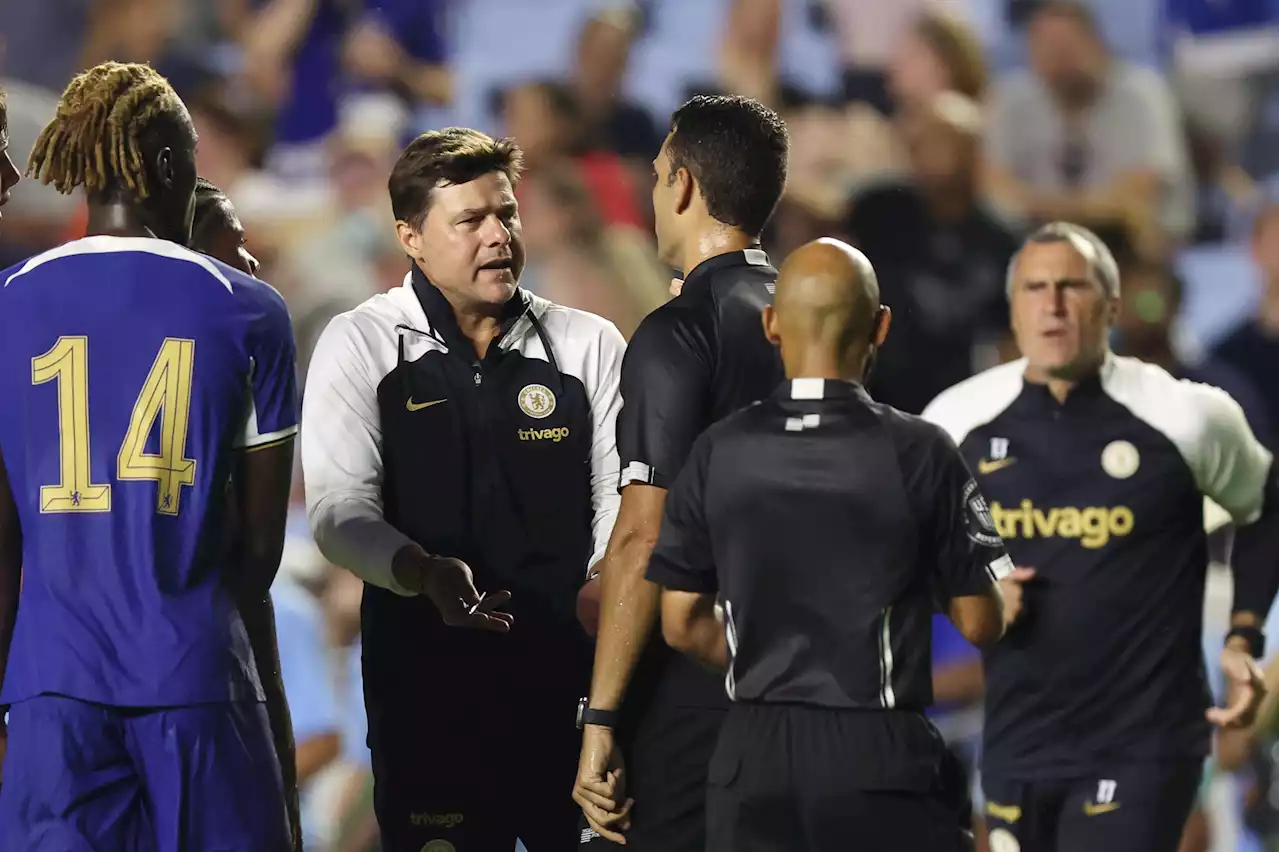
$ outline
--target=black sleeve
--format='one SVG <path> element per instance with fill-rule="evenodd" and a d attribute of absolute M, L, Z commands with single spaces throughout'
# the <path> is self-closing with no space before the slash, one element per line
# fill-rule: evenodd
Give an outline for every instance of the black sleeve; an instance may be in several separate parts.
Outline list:
<path fill-rule="evenodd" d="M 1234 577 L 1233 612 L 1251 612 L 1264 622 L 1277 595 L 1280 573 L 1277 569 L 1277 554 L 1280 544 L 1277 498 L 1277 462 L 1273 459 L 1265 485 L 1265 495 L 1261 514 L 1254 523 L 1239 527 L 1236 531 L 1232 557 L 1232 565 Z"/>
<path fill-rule="evenodd" d="M 934 586 L 939 601 L 983 593 L 991 584 L 1012 572 L 1014 566 L 1007 554 L 986 502 L 954 442 L 940 428 L 931 444 L 917 486 L 930 502 L 922 535 L 925 543 L 934 549 L 932 561 Z"/>
<path fill-rule="evenodd" d="M 654 313 L 644 321 L 628 346 L 622 367 L 621 392 L 623 403 L 617 419 L 616 431 L 621 473 L 619 488 L 635 482 L 668 489 L 683 466 L 697 437 L 708 424 L 707 411 L 710 404 L 710 364 L 696 330 L 662 313 Z"/>
<path fill-rule="evenodd" d="M 712 553 L 711 540 L 706 520 L 704 496 L 712 443 L 709 435 L 705 435 L 695 443 L 687 463 L 666 496 L 663 519 L 658 541 L 651 555 L 646 575 L 648 580 L 669 589 L 708 594 L 717 593 L 719 585 Z"/>

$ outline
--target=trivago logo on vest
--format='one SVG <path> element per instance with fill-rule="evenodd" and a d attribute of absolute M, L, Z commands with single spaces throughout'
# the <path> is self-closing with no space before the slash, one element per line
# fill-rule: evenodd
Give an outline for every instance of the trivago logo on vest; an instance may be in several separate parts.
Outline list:
<path fill-rule="evenodd" d="M 1103 548 L 1114 537 L 1128 536 L 1134 528 L 1135 518 L 1132 510 L 1127 506 L 1059 507 L 1043 509 L 1033 504 L 1031 500 L 1022 500 L 1018 508 L 1008 508 L 993 502 L 989 508 L 997 530 L 1001 537 L 1007 539 L 1019 537 L 1025 538 L 1044 537 L 1078 538 L 1082 547 L 1089 549 Z"/>
<path fill-rule="evenodd" d="M 518 436 L 521 441 L 534 441 L 549 440 L 558 443 L 569 436 L 570 432 L 569 427 L 552 427 L 543 429 L 518 429 Z"/>

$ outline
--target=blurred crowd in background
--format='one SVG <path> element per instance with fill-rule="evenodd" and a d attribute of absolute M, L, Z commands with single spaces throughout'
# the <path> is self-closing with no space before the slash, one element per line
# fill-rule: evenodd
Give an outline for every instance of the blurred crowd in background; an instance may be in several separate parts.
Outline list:
<path fill-rule="evenodd" d="M 190 108 L 199 134 L 199 173 L 226 191 L 239 211 L 262 276 L 283 293 L 292 310 L 303 372 L 310 347 L 331 316 L 401 282 L 409 264 L 395 241 L 385 180 L 403 143 L 425 129 L 464 124 L 519 141 L 528 169 L 518 190 L 529 261 L 521 285 L 550 299 L 607 316 L 628 336 L 647 312 L 667 298 L 672 275 L 655 258 L 650 230 L 652 167 L 672 110 L 693 93 L 745 93 L 776 108 L 793 137 L 788 190 L 764 241 L 776 264 L 791 249 L 819 235 L 842 236 L 864 249 L 875 265 L 895 320 L 871 390 L 880 399 L 915 413 L 946 386 L 1012 356 L 1007 329 L 1004 271 L 1022 233 L 1037 222 L 1063 217 L 1093 227 L 1111 245 L 1123 269 L 1124 313 L 1113 347 L 1231 391 L 1272 450 L 1277 439 L 1277 4 L 1272 0 L 1097 0 L 1080 6 L 1047 0 L 56 0 L 0 0 L 0 83 L 7 91 L 12 154 L 24 157 L 74 73 L 105 59 L 152 62 L 168 76 Z M 307 534 L 299 487 L 297 517 L 275 592 L 282 663 L 299 749 L 309 850 L 363 852 L 377 847 L 359 677 L 359 581 L 325 564 Z M 1186 851 L 1276 848 L 1274 730 L 1211 767 Z M 84 203 L 27 180 L 16 189 L 0 237 L 0 268 L 84 232 Z M 972 741 L 980 720 L 980 665 L 938 635 L 939 724 L 955 742 Z M 1213 568 L 1205 624 L 1206 649 L 1216 661 L 1229 599 L 1229 578 Z"/>

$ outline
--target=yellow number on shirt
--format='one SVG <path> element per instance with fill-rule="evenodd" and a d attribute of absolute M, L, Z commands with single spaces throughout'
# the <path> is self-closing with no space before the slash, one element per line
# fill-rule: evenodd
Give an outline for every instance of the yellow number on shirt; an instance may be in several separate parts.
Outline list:
<path fill-rule="evenodd" d="M 32 359 L 32 383 L 37 385 L 56 380 L 58 384 L 60 480 L 58 484 L 40 486 L 40 511 L 52 513 L 73 512 L 105 512 L 111 509 L 111 485 L 91 483 L 90 434 L 88 417 L 87 338 L 82 336 L 60 337 L 48 352 Z"/>
<path fill-rule="evenodd" d="M 157 512 L 167 515 L 178 515 L 181 486 L 194 484 L 196 461 L 185 457 L 192 385 L 195 340 L 167 338 L 162 345 L 133 409 L 129 427 L 118 456 L 117 476 L 119 480 L 154 480 L 158 483 Z M 158 454 L 144 453 L 146 443 L 158 416 L 160 421 Z"/>
<path fill-rule="evenodd" d="M 187 339 L 166 338 L 133 407 L 128 430 L 116 460 L 118 480 L 154 480 L 158 483 L 157 512 L 177 516 L 182 486 L 195 484 L 196 460 L 184 458 L 190 411 L 195 341 Z M 41 487 L 41 511 L 47 513 L 82 512 L 103 512 L 111 510 L 111 484 L 91 484 L 87 338 L 82 336 L 60 337 L 52 349 L 32 360 L 33 385 L 58 380 L 60 467 L 60 483 Z M 154 428 L 159 417 L 159 454 L 145 453 L 146 442 Z"/>

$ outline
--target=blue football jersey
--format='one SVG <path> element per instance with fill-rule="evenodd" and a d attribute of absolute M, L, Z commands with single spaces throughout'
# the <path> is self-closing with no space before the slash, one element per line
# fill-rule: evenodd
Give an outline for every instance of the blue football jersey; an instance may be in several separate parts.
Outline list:
<path fill-rule="evenodd" d="M 0 274 L 0 449 L 16 502 L 23 538 L 22 591 L 0 703 L 14 703 L 47 692 L 115 706 L 168 706 L 263 697 L 246 633 L 228 584 L 227 520 L 232 452 L 285 440 L 298 428 L 294 341 L 285 302 L 273 288 L 207 257 L 158 239 L 94 236 L 63 245 Z"/>

